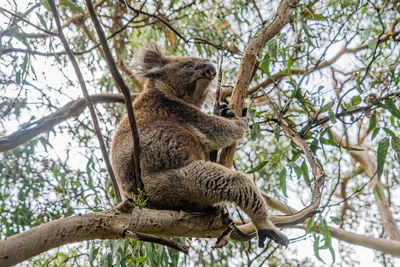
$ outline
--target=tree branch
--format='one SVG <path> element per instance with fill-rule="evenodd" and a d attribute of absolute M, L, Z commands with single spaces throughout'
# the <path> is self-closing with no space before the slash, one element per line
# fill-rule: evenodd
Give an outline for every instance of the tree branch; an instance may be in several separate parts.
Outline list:
<path fill-rule="evenodd" d="M 69 217 L 57 220 L 44 224 L 22 233 L 7 238 L 0 241 L 0 259 L 2 265 L 9 266 L 21 262 L 48 250 L 66 244 L 88 240 L 101 239 L 116 239 L 128 237 L 132 237 L 136 238 L 145 235 L 147 239 L 150 235 L 161 235 L 167 237 L 177 236 L 186 237 L 197 237 L 214 238 L 219 236 L 226 228 L 229 223 L 227 217 L 221 214 L 213 216 L 207 213 L 197 212 L 188 213 L 181 211 L 176 211 L 141 209 L 136 208 L 130 213 L 124 213 L 115 208 L 106 211 Z"/>
<path fill-rule="evenodd" d="M 158 235 L 166 237 L 181 237 L 218 238 L 231 222 L 223 213 L 212 214 L 203 212 L 193 212 L 143 209 L 135 208 L 131 213 L 121 212 L 117 207 L 106 211 L 74 216 L 56 220 L 36 227 L 22 233 L 0 240 L 0 261 L 7 266 L 19 263 L 41 253 L 66 244 L 88 240 L 101 239 L 116 239 L 129 237 L 140 238 L 140 236 Z M 371 238 L 330 228 L 332 236 L 346 242 L 371 248 L 396 256 L 400 256 L 400 242 Z M 179 248 L 179 245 L 171 244 L 175 248 Z"/>
<path fill-rule="evenodd" d="M 251 40 L 244 53 L 234 88 L 232 94 L 232 98 L 230 104 L 230 108 L 240 115 L 244 102 L 249 84 L 250 84 L 257 61 L 257 57 L 260 49 L 282 29 L 291 19 L 291 14 L 297 2 L 296 0 L 282 0 L 279 6 L 275 17 L 271 24 L 262 28 Z M 222 150 L 219 163 L 231 169 L 236 148 L 236 144 Z"/>
<path fill-rule="evenodd" d="M 281 71 L 273 75 L 267 79 L 263 82 L 247 90 L 247 95 L 252 95 L 257 92 L 261 89 L 267 87 L 267 86 L 278 82 L 292 75 L 307 75 L 313 72 L 330 66 L 334 63 L 345 54 L 355 54 L 363 50 L 368 49 L 368 44 L 367 44 L 354 48 L 347 48 L 347 46 L 343 47 L 338 53 L 329 60 L 321 62 L 317 65 L 314 66 L 310 65 L 303 68 L 292 68 L 290 71 L 286 70 Z M 384 35 L 377 43 L 377 45 L 384 43 L 391 39 L 397 37 L 400 33 L 400 31 L 395 32 L 391 31 Z M 224 91 L 222 95 L 221 99 L 224 99 L 232 94 L 232 89 Z"/>
<path fill-rule="evenodd" d="M 50 130 L 56 125 L 70 118 L 77 116 L 82 113 L 87 106 L 86 100 L 81 98 L 76 100 L 69 102 L 55 112 L 36 121 L 23 126 L 22 128 L 11 134 L 7 136 L 0 138 L 0 153 L 5 151 L 16 147 L 33 138 L 42 133 Z M 104 93 L 102 94 L 91 95 L 90 98 L 93 104 L 104 103 L 116 103 L 114 102 L 124 103 L 124 98 L 122 94 L 112 94 Z M 137 96 L 137 92 L 131 95 L 133 98 Z"/>
<path fill-rule="evenodd" d="M 71 62 L 74 68 L 75 73 L 77 77 L 91 115 L 95 130 L 99 143 L 103 158 L 107 167 L 115 194 L 117 201 L 121 203 L 122 199 L 116 180 L 105 145 L 101 132 L 98 121 L 97 116 L 94 109 L 93 104 L 89 96 L 83 76 L 81 72 L 78 64 L 72 52 L 64 35 L 57 9 L 55 5 L 54 0 L 48 0 L 51 9 L 57 26 L 58 31 L 58 35 Z"/>
<path fill-rule="evenodd" d="M 128 115 L 132 136 L 134 146 L 133 156 L 134 160 L 133 161 L 134 165 L 135 177 L 137 188 L 133 188 L 136 195 L 139 195 L 139 189 L 144 193 L 144 188 L 143 183 L 141 179 L 140 162 L 140 153 L 139 136 L 136 123 L 133 107 L 130 91 L 119 72 L 117 67 L 115 63 L 109 47 L 103 30 L 98 19 L 93 6 L 91 0 L 85 0 L 89 13 L 94 25 L 104 52 L 106 61 L 112 75 L 116 83 L 120 90 L 123 94 L 125 99 L 125 103 Z"/>

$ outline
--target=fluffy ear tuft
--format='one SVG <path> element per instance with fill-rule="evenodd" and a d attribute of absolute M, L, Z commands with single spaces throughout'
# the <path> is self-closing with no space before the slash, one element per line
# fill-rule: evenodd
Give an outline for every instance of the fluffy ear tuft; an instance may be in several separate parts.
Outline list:
<path fill-rule="evenodd" d="M 142 46 L 135 54 L 135 67 L 136 74 L 143 78 L 152 77 L 156 76 L 160 70 L 162 66 L 166 63 L 166 59 L 158 46 L 154 41 L 150 41 L 150 42 Z"/>

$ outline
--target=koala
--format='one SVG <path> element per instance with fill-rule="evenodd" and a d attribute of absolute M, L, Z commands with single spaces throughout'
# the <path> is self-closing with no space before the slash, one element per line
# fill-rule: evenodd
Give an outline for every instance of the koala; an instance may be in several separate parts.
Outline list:
<path fill-rule="evenodd" d="M 137 75 L 145 80 L 145 85 L 141 93 L 135 100 L 133 104 L 139 134 L 141 155 L 140 157 L 141 177 L 148 200 L 148 207 L 158 209 L 188 210 L 203 209 L 226 203 L 233 203 L 241 208 L 250 218 L 257 230 L 260 248 L 264 246 L 266 238 L 272 239 L 279 244 L 285 246 L 289 244 L 288 238 L 276 228 L 268 218 L 267 206 L 261 194 L 250 177 L 240 172 L 231 170 L 214 162 L 206 161 L 208 152 L 232 145 L 247 133 L 249 125 L 248 119 L 234 115 L 233 111 L 228 111 L 229 116 L 223 117 L 202 113 L 200 108 L 207 95 L 209 85 L 216 75 L 216 69 L 207 59 L 192 57 L 179 57 L 165 56 L 153 41 L 141 49 L 137 55 L 135 70 Z M 128 119 L 126 116 L 120 124 L 112 143 L 112 163 L 119 187 L 123 195 L 123 199 L 131 198 L 136 186 L 133 167 L 133 143 Z"/>

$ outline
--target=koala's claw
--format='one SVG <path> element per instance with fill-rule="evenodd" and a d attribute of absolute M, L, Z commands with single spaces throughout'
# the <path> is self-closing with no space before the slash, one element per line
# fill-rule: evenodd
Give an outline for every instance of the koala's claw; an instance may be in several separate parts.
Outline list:
<path fill-rule="evenodd" d="M 221 110 L 224 109 L 228 108 L 228 105 L 226 104 L 221 104 L 220 107 Z"/>
<path fill-rule="evenodd" d="M 258 246 L 263 249 L 266 238 L 270 239 L 274 241 L 278 244 L 287 247 L 289 244 L 289 240 L 286 236 L 281 233 L 277 233 L 276 231 L 267 229 L 268 230 L 259 230 L 258 233 Z"/>
<path fill-rule="evenodd" d="M 228 118 L 232 118 L 236 117 L 236 115 L 234 111 L 228 108 L 223 108 L 220 113 L 222 117 Z"/>
<path fill-rule="evenodd" d="M 246 107 L 242 109 L 242 117 L 246 117 L 247 116 L 248 108 Z"/>

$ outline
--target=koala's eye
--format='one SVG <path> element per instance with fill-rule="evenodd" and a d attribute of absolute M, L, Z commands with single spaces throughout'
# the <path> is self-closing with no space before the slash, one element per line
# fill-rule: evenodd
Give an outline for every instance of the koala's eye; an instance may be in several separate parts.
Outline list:
<path fill-rule="evenodd" d="M 184 67 L 189 67 L 187 68 L 192 67 L 193 67 L 193 62 L 186 62 L 185 64 L 184 62 Z"/>

